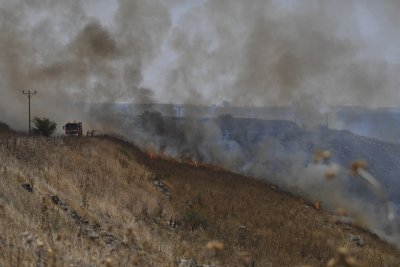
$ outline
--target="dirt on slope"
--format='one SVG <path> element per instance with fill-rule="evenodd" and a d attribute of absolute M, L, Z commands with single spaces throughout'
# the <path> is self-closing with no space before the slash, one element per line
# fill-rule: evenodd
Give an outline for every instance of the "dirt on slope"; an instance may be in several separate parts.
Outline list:
<path fill-rule="evenodd" d="M 326 266 L 340 260 L 348 266 L 400 266 L 400 252 L 376 236 L 356 226 L 338 222 L 337 218 L 300 198 L 281 191 L 268 183 L 228 172 L 213 166 L 205 166 L 189 161 L 184 163 L 140 151 L 137 147 L 119 138 L 101 138 L 62 139 L 46 140 L 19 138 L 14 146 L 0 146 L 0 266 L 267 266 Z"/>

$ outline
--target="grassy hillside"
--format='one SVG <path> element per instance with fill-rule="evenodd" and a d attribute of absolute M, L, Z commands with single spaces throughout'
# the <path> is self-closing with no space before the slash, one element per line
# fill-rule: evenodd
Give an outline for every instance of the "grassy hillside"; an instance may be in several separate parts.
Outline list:
<path fill-rule="evenodd" d="M 280 191 L 272 185 L 225 171 L 212 166 L 200 166 L 193 162 L 181 163 L 143 152 L 127 142 L 113 138 L 84 138 L 80 139 L 35 140 L 21 139 L 11 145 L 0 144 L 0 266 L 178 266 L 308 266 L 400 266 L 400 252 L 363 229 L 338 222 L 336 217 L 316 208 L 305 200 Z M 333 265 L 338 258 L 349 265 Z"/>
<path fill-rule="evenodd" d="M 0 138 L 3 137 L 8 137 L 16 134 L 15 131 L 12 130 L 7 124 L 0 122 Z"/>

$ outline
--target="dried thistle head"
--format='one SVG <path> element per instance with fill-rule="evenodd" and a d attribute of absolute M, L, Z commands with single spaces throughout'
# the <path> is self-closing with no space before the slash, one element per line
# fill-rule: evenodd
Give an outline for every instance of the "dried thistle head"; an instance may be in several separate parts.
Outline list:
<path fill-rule="evenodd" d="M 341 266 L 348 267 L 354 267 L 358 265 L 358 264 L 355 258 L 349 255 L 349 250 L 345 247 L 340 247 L 337 249 L 337 253 L 335 257 L 330 259 L 327 263 L 326 267 L 337 267 Z"/>
<path fill-rule="evenodd" d="M 326 267 L 333 267 L 337 266 L 337 262 L 336 259 L 332 258 L 327 262 L 327 263 Z"/>
<path fill-rule="evenodd" d="M 344 208 L 340 207 L 335 210 L 335 214 L 339 216 L 347 216 L 348 214 L 347 215 L 347 210 Z"/>
<path fill-rule="evenodd" d="M 324 160 L 327 160 L 331 158 L 332 156 L 332 152 L 328 150 L 325 150 L 321 152 L 321 155 Z"/>
<path fill-rule="evenodd" d="M 367 162 L 363 160 L 357 160 L 353 162 L 350 167 L 351 172 L 353 175 L 357 175 L 359 170 L 362 169 L 366 169 L 367 167 Z"/>
<path fill-rule="evenodd" d="M 356 266 L 358 265 L 357 260 L 353 257 L 349 256 L 345 258 L 345 262 L 347 265 L 347 266 L 351 267 Z"/>
<path fill-rule="evenodd" d="M 44 242 L 39 239 L 37 239 L 36 243 L 37 247 L 41 247 L 40 248 L 44 246 Z"/>
<path fill-rule="evenodd" d="M 317 164 L 322 162 L 325 161 L 329 160 L 332 156 L 332 155 L 331 151 L 327 150 L 324 150 L 320 151 L 316 151 L 313 156 L 313 162 Z"/>
<path fill-rule="evenodd" d="M 340 247 L 338 248 L 337 249 L 337 254 L 340 256 L 346 256 L 350 253 L 349 252 L 348 248 L 344 247 Z"/>
<path fill-rule="evenodd" d="M 337 169 L 333 168 L 328 169 L 325 173 L 325 177 L 327 180 L 331 180 L 334 179 L 337 175 Z"/>
<path fill-rule="evenodd" d="M 107 257 L 105 261 L 105 266 L 108 267 L 112 267 L 112 259 L 109 257 Z"/>
<path fill-rule="evenodd" d="M 240 261 L 246 265 L 249 265 L 251 263 L 252 259 L 252 255 L 248 252 L 244 251 L 240 251 L 239 253 L 238 251 L 238 254 Z"/>
<path fill-rule="evenodd" d="M 217 241 L 216 240 L 212 241 L 209 241 L 206 246 L 207 249 L 212 250 L 219 251 L 224 249 L 224 245 L 221 241 Z"/>

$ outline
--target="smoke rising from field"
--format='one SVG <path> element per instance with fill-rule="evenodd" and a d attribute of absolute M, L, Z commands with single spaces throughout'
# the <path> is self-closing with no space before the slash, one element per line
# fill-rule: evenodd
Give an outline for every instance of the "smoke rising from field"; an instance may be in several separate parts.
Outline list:
<path fill-rule="evenodd" d="M 112 23 L 106 24 L 99 18 L 88 16 L 84 1 L 4 0 L 0 4 L 0 119 L 21 130 L 26 124 L 26 97 L 21 94 L 21 90 L 38 90 L 32 101 L 33 116 L 48 116 L 61 124 L 69 120 L 83 120 L 87 127 L 97 123 L 104 129 L 114 129 L 131 136 L 136 141 L 142 141 L 144 145 L 174 156 L 190 155 L 206 162 L 217 161 L 226 168 L 256 176 L 267 173 L 269 160 L 288 160 L 285 149 L 274 137 L 261 142 L 259 147 L 245 147 L 242 140 L 220 138 L 224 134 L 213 121 L 205 124 L 183 121 L 179 123 L 164 122 L 164 118 L 146 114 L 137 121 L 125 120 L 123 126 L 117 124 L 113 110 L 104 106 L 98 122 L 93 122 L 93 117 L 85 111 L 94 103 L 114 103 L 122 101 L 141 103 L 153 102 L 195 104 L 218 104 L 225 100 L 239 106 L 291 106 L 299 112 L 298 116 L 310 121 L 334 105 L 391 106 L 399 102 L 399 55 L 396 45 L 400 38 L 400 33 L 395 23 L 400 6 L 397 1 L 374 2 L 350 0 L 329 1 L 325 0 L 284 1 L 270 0 L 239 1 L 223 0 L 186 1 L 182 0 L 121 0 L 114 2 L 117 6 Z M 303 156 L 289 160 L 300 167 Z M 298 182 L 307 190 L 307 183 Z"/>
<path fill-rule="evenodd" d="M 397 20 L 396 11 L 400 9 L 396 1 L 377 3 L 370 1 L 268 1 L 254 0 L 251 4 L 241 1 L 132 1 L 121 0 L 116 2 L 117 7 L 112 24 L 104 25 L 101 18 L 89 17 L 82 1 L 15 1 L 6 0 L 1 3 L 1 29 L 2 67 L 1 71 L 3 98 L 2 113 L 17 125 L 21 126 L 22 117 L 14 118 L 17 111 L 23 109 L 23 97 L 17 94 L 20 90 L 37 89 L 44 97 L 36 100 L 38 113 L 45 114 L 48 106 L 54 112 L 53 108 L 62 106 L 70 110 L 69 103 L 130 101 L 139 102 L 161 102 L 203 104 L 218 104 L 227 99 L 234 105 L 264 105 L 275 106 L 292 105 L 310 115 L 335 105 L 386 106 L 396 105 L 399 100 L 397 92 L 399 66 L 396 62 L 400 56 L 392 44 L 399 40 L 400 33 L 391 21 Z M 184 12 L 176 12 L 180 6 L 193 6 Z M 56 112 L 61 121 L 67 118 L 62 112 Z M 11 108 L 6 103 L 13 103 Z"/>
<path fill-rule="evenodd" d="M 387 208 L 389 204 L 386 199 L 394 202 L 399 212 L 400 200 L 398 193 L 399 184 L 397 178 L 400 168 L 396 168 L 400 151 L 399 146 L 371 140 L 343 131 L 331 130 L 323 127 L 317 130 L 305 130 L 298 128 L 295 123 L 287 121 L 266 121 L 242 118 L 234 118 L 228 114 L 215 119 L 185 118 L 166 117 L 157 112 L 146 112 L 138 117 L 132 116 L 124 116 L 125 121 L 117 121 L 115 125 L 126 125 L 120 130 L 144 150 L 181 160 L 199 164 L 215 165 L 248 176 L 268 180 L 282 189 L 304 197 L 312 203 L 319 201 L 324 209 L 331 211 L 344 210 L 356 223 L 373 231 L 393 243 L 400 244 L 398 233 L 400 224 L 397 217 L 395 225 L 388 219 Z M 371 187 L 358 176 L 351 174 L 350 166 L 356 159 L 368 159 L 369 170 L 383 186 L 384 193 L 375 194 L 376 188 Z M 314 152 L 327 148 L 332 154 L 332 158 L 314 163 Z M 340 218 L 346 222 L 350 218 Z M 309 209 L 314 204 L 308 204 Z"/>
<path fill-rule="evenodd" d="M 81 2 L 54 1 L 50 4 L 45 1 L 5 1 L 0 4 L 1 22 L 0 26 L 1 70 L 0 70 L 2 93 L 0 101 L 1 117 L 15 127 L 22 128 L 25 123 L 26 99 L 21 95 L 21 90 L 37 90 L 38 94 L 32 102 L 33 114 L 41 116 L 51 116 L 58 122 L 74 119 L 83 119 L 85 110 L 76 110 L 76 104 L 93 103 L 112 103 L 123 100 L 130 100 L 138 102 L 152 102 L 153 91 L 141 86 L 143 67 L 156 56 L 161 41 L 170 23 L 169 13 L 166 7 L 157 1 L 121 1 L 115 15 L 114 25 L 103 25 L 99 19 L 87 16 Z M 147 19 L 153 15 L 158 19 Z"/>
<path fill-rule="evenodd" d="M 396 105 L 396 101 L 392 101 L 385 96 L 395 95 L 397 78 L 396 71 L 397 65 L 386 63 L 385 52 L 370 47 L 362 31 L 370 25 L 359 25 L 360 8 L 371 8 L 374 15 L 383 16 L 375 4 L 367 2 L 349 1 L 285 1 L 254 1 L 250 4 L 242 1 L 207 1 L 204 5 L 195 8 L 182 19 L 182 25 L 173 31 L 170 37 L 171 46 L 178 52 L 177 60 L 166 73 L 166 82 L 169 86 L 164 95 L 170 99 L 179 95 L 182 102 L 193 102 L 192 98 L 208 103 L 211 100 L 229 100 L 235 105 L 297 105 L 301 108 L 325 107 L 331 105 L 363 105 L 367 106 Z"/>

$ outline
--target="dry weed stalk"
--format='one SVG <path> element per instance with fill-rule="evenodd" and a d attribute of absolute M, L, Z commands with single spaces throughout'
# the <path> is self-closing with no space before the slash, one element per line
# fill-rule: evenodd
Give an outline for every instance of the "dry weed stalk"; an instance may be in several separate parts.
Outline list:
<path fill-rule="evenodd" d="M 386 218 L 391 230 L 391 236 L 398 237 L 398 231 L 396 225 L 395 216 L 395 212 L 391 202 L 390 201 L 388 196 L 380 182 L 372 175 L 366 171 L 368 165 L 366 161 L 362 160 L 355 160 L 350 166 L 350 172 L 354 177 L 359 178 L 361 182 L 367 186 L 374 195 L 378 197 L 384 207 L 386 215 Z M 321 164 L 326 163 L 332 156 L 332 152 L 325 150 L 315 152 L 313 158 L 315 164 Z M 325 173 L 325 177 L 327 180 L 331 180 L 335 178 L 341 169 L 344 170 L 346 169 L 337 164 L 331 164 Z M 316 209 L 320 208 L 319 202 L 313 204 Z M 340 213 L 346 213 L 345 211 Z"/>
<path fill-rule="evenodd" d="M 372 175 L 366 171 L 367 165 L 366 161 L 359 160 L 354 162 L 353 162 L 350 169 L 354 176 L 360 179 L 378 198 L 382 203 L 384 207 L 386 215 L 387 220 L 391 229 L 391 234 L 393 237 L 397 237 L 398 233 L 395 218 L 395 212 L 391 202 L 390 201 L 388 196 L 380 182 Z"/>
<path fill-rule="evenodd" d="M 330 259 L 327 264 L 326 266 L 329 267 L 353 267 L 358 266 L 357 260 L 353 257 L 350 254 L 348 249 L 344 247 L 339 247 L 337 250 L 337 252 L 335 257 Z"/>
<path fill-rule="evenodd" d="M 44 230 L 48 230 L 49 226 L 49 209 L 48 202 L 46 197 L 44 197 L 42 198 L 41 213 L 41 219 L 42 227 Z"/>
<path fill-rule="evenodd" d="M 85 212 L 87 211 L 89 207 L 88 192 L 90 186 L 89 181 L 89 177 L 86 177 L 86 178 L 82 180 L 80 185 L 81 199 L 81 206 Z"/>

